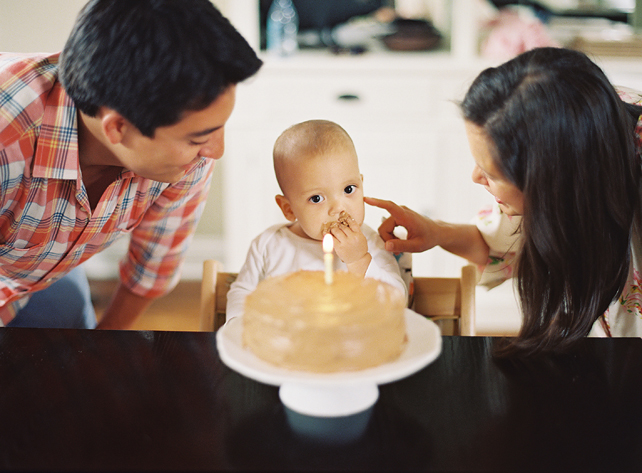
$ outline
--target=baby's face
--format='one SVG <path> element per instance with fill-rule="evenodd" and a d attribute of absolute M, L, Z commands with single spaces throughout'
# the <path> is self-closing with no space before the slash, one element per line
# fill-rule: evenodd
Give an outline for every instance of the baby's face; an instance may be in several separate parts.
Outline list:
<path fill-rule="evenodd" d="M 342 211 L 347 212 L 360 226 L 364 221 L 363 182 L 362 177 L 359 171 L 357 157 L 351 151 L 334 151 L 328 154 L 301 160 L 286 170 L 288 186 L 286 190 L 288 199 L 293 212 L 303 231 L 308 237 L 317 240 L 321 240 L 323 236 L 322 231 L 324 224 L 337 220 Z"/>

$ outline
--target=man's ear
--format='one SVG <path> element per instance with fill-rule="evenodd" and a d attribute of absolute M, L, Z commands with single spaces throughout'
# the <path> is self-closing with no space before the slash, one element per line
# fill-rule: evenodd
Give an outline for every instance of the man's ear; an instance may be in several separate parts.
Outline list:
<path fill-rule="evenodd" d="M 100 121 L 103 132 L 110 143 L 114 145 L 121 143 L 124 139 L 129 126 L 131 126 L 127 120 L 120 114 L 114 110 L 105 108 L 100 111 Z"/>
<path fill-rule="evenodd" d="M 277 204 L 281 210 L 285 218 L 289 221 L 294 222 L 296 219 L 288 199 L 282 195 L 276 195 L 275 198 Z"/>

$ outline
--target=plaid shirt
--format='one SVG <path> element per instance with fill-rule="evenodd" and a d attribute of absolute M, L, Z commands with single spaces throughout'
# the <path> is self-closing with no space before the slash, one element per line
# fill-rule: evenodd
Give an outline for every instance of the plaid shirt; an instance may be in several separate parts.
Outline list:
<path fill-rule="evenodd" d="M 2 54 L 0 56 L 0 321 L 5 325 L 28 300 L 28 293 L 44 289 L 72 269 L 125 235 L 130 235 L 129 252 L 120 264 L 120 277 L 125 286 L 136 294 L 147 297 L 157 297 L 170 291 L 179 280 L 183 257 L 204 207 L 214 162 L 203 159 L 191 169 L 181 181 L 173 185 L 141 178 L 125 168 L 105 192 L 92 212 L 80 171 L 77 136 L 77 110 L 57 79 L 59 55 Z"/>

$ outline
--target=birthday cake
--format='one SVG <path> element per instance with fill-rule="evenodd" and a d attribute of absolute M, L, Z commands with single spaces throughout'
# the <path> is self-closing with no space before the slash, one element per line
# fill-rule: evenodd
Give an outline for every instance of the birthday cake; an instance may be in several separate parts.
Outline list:
<path fill-rule="evenodd" d="M 369 278 L 362 278 L 344 271 L 335 272 L 333 284 L 327 284 L 322 271 L 299 271 L 290 274 L 268 278 L 260 282 L 255 291 L 246 297 L 243 321 L 243 344 L 262 360 L 287 369 L 322 373 L 360 370 L 380 365 L 397 359 L 403 351 L 407 339 L 404 314 L 405 298 L 401 291 L 383 282 Z"/>

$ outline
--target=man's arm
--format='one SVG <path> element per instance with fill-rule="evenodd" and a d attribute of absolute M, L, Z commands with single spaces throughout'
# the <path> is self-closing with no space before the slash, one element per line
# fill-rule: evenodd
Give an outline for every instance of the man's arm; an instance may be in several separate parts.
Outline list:
<path fill-rule="evenodd" d="M 140 315 L 147 309 L 154 299 L 148 298 L 134 294 L 121 283 L 118 287 L 96 328 L 99 329 L 107 329 L 120 330 L 129 329 Z"/>

